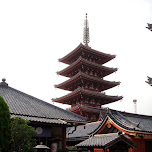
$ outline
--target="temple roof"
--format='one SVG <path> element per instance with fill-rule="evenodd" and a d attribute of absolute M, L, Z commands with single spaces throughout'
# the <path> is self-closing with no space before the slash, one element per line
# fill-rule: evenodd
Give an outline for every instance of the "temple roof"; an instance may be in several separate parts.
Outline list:
<path fill-rule="evenodd" d="M 106 95 L 103 93 L 98 92 L 94 91 L 90 91 L 82 88 L 80 86 L 79 88 L 73 91 L 73 92 L 59 98 L 53 99 L 51 99 L 55 102 L 57 102 L 65 104 L 72 104 L 68 102 L 70 101 L 70 100 L 79 96 L 84 96 L 82 95 L 89 97 L 91 97 L 98 100 L 98 103 L 99 101 L 102 105 L 114 102 L 122 99 L 124 97 L 120 96 L 112 96 Z"/>
<path fill-rule="evenodd" d="M 11 118 L 19 117 L 26 120 L 33 122 L 37 122 L 40 123 L 38 122 L 44 123 L 55 124 L 68 125 L 68 122 L 64 120 L 59 119 L 47 118 L 42 117 L 28 116 L 18 115 L 14 114 L 16 115 L 12 114 L 11 113 Z"/>
<path fill-rule="evenodd" d="M 85 137 L 93 136 L 93 135 L 105 133 L 104 129 L 105 131 L 106 129 L 106 133 L 109 133 L 108 130 L 110 131 L 114 128 L 110 128 L 107 127 L 107 123 L 112 123 L 110 124 L 114 127 L 114 125 L 116 129 L 121 131 L 127 134 L 132 135 L 136 135 L 136 133 L 141 134 L 152 134 L 152 116 L 142 115 L 124 112 L 119 111 L 110 109 L 107 109 L 107 112 L 105 115 L 105 111 L 106 109 L 101 109 L 101 116 L 103 121 L 99 121 L 91 123 L 88 123 L 84 125 L 77 126 L 76 130 L 74 132 L 74 127 L 68 127 L 67 130 L 67 138 L 69 138 L 69 140 L 80 138 L 82 139 Z M 91 128 L 93 129 L 89 129 L 88 126 Z"/>
<path fill-rule="evenodd" d="M 73 63 L 76 59 L 75 57 L 80 56 L 83 54 L 85 55 L 86 54 L 90 54 L 90 55 L 95 57 L 98 62 L 100 59 L 100 63 L 103 64 L 111 60 L 111 59 L 115 58 L 115 55 L 112 55 L 100 52 L 84 45 L 82 44 L 79 45 L 79 46 L 75 48 L 75 49 L 65 56 L 63 58 L 59 59 L 59 61 L 64 63 L 69 64 Z"/>
<path fill-rule="evenodd" d="M 152 116 L 143 115 L 130 113 L 117 111 L 115 110 L 109 110 L 108 115 L 113 122 L 122 128 L 129 131 L 140 132 L 147 132 L 152 133 Z"/>
<path fill-rule="evenodd" d="M 46 102 L 27 94 L 8 86 L 8 85 L 5 81 L 5 79 L 2 80 L 4 81 L 0 83 L 0 95 L 5 101 L 8 104 L 10 112 L 12 117 L 16 117 L 15 116 L 24 118 L 31 121 L 43 122 L 50 123 L 54 123 L 63 124 L 66 122 L 72 122 L 70 121 L 79 122 L 83 122 L 87 119 L 78 115 L 65 110 L 55 106 L 51 104 Z"/>
<path fill-rule="evenodd" d="M 60 84 L 54 86 L 57 88 L 58 88 L 71 91 L 75 90 L 75 86 L 74 88 L 73 86 L 77 85 L 78 88 L 81 83 L 82 85 L 82 81 L 85 82 L 83 81 L 87 81 L 87 82 L 96 84 L 96 86 L 99 86 L 99 90 L 96 91 L 103 91 L 111 88 L 116 86 L 120 84 L 120 82 L 117 82 L 113 81 L 115 82 L 108 81 L 98 78 L 90 76 L 81 72 L 78 73 L 70 79 Z M 101 86 L 103 87 L 100 87 Z"/>
<path fill-rule="evenodd" d="M 129 147 L 136 148 L 138 147 L 135 143 L 128 139 L 127 136 L 123 135 L 119 135 L 118 133 L 111 133 L 109 134 L 104 134 L 96 135 L 86 140 L 81 142 L 82 143 L 77 144 L 76 147 L 91 147 L 96 148 L 98 147 L 106 149 L 109 148 L 115 144 L 121 141 L 125 142 Z"/>
<path fill-rule="evenodd" d="M 79 68 L 83 66 L 86 66 L 91 68 L 95 70 L 97 70 L 101 72 L 101 71 L 105 71 L 103 72 L 102 73 L 103 77 L 104 77 L 112 73 L 117 71 L 117 68 L 111 68 L 104 66 L 101 65 L 90 61 L 83 59 L 85 58 L 79 57 L 76 61 L 71 64 L 66 68 L 56 73 L 62 75 L 62 76 L 71 77 L 74 75 L 76 74 L 74 73 L 73 75 L 72 72 L 75 71 L 79 72 L 78 69 Z"/>
<path fill-rule="evenodd" d="M 81 138 L 87 137 L 87 138 L 91 135 L 89 134 L 95 131 L 93 130 L 95 130 L 99 127 L 100 127 L 102 122 L 100 121 L 95 122 L 88 123 L 85 125 L 80 125 L 76 127 L 76 131 L 75 129 L 75 125 L 74 127 L 68 127 L 67 130 L 67 136 L 66 134 L 67 138 L 79 138 L 83 137 Z"/>

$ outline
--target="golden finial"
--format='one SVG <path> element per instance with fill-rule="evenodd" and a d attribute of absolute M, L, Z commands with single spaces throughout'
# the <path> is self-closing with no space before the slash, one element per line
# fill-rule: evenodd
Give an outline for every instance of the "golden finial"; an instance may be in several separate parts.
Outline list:
<path fill-rule="evenodd" d="M 88 46 L 89 41 L 90 43 L 89 30 L 89 26 L 87 18 L 87 12 L 86 14 L 86 18 L 84 22 L 84 30 L 83 37 L 83 41 L 86 46 Z"/>

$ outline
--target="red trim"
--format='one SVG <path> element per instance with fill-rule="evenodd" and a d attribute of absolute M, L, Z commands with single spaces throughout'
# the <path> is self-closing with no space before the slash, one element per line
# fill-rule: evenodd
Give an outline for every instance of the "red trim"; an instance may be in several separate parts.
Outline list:
<path fill-rule="evenodd" d="M 67 64 L 71 64 L 69 62 L 70 58 L 72 58 L 72 57 L 77 55 L 78 54 L 82 51 L 87 52 L 88 54 L 88 52 L 96 56 L 98 56 L 98 58 L 101 57 L 99 58 L 104 58 L 105 60 L 106 61 L 101 64 L 103 64 L 109 61 L 114 58 L 115 58 L 115 55 L 112 55 L 101 52 L 95 50 L 85 46 L 82 44 L 81 43 L 78 47 L 65 56 L 63 58 L 59 59 L 59 61 Z"/>
<path fill-rule="evenodd" d="M 106 127 L 108 119 L 107 119 L 100 129 L 96 132 L 96 134 L 100 134 L 101 131 Z"/>
<path fill-rule="evenodd" d="M 127 131 L 123 129 L 116 124 L 109 118 L 107 118 L 107 119 L 100 129 L 96 134 L 98 134 L 105 128 L 108 123 L 111 123 L 114 127 L 123 132 L 124 132 L 129 135 L 133 135 L 137 133 Z"/>
<path fill-rule="evenodd" d="M 89 76 L 81 72 L 78 73 L 70 79 L 64 82 L 54 86 L 57 88 L 58 88 L 66 90 L 72 91 L 75 89 L 70 89 L 67 87 L 73 86 L 76 81 L 79 82 L 82 80 L 85 80 L 93 83 L 97 83 L 101 85 L 104 85 L 104 89 L 97 90 L 99 91 L 103 91 L 109 89 L 118 85 L 120 85 L 120 82 L 114 82 L 108 81 L 98 78 L 91 76 Z"/>
<path fill-rule="evenodd" d="M 70 103 L 66 101 L 68 101 L 73 98 L 80 95 L 92 96 L 92 97 L 100 99 L 104 99 L 107 101 L 105 102 L 100 103 L 103 105 L 105 104 L 114 102 L 122 99 L 124 97 L 120 96 L 111 96 L 107 95 L 97 92 L 93 91 L 89 91 L 81 88 L 79 88 L 73 91 L 73 92 L 61 97 L 56 99 L 51 99 L 55 102 L 63 103 L 68 104 Z"/>
<path fill-rule="evenodd" d="M 103 71 L 104 69 L 104 73 L 103 77 L 104 77 L 112 73 L 117 71 L 117 68 L 112 68 L 106 67 L 96 63 L 94 63 L 90 61 L 83 59 L 85 58 L 79 57 L 78 59 L 69 66 L 66 68 L 56 73 L 67 77 L 72 77 L 67 74 L 72 72 L 70 71 L 75 71 L 75 70 L 77 67 L 82 65 L 83 64 L 87 66 L 89 66 L 95 69 L 97 68 L 98 70 Z"/>
<path fill-rule="evenodd" d="M 120 127 L 112 121 L 110 121 L 113 126 L 119 130 L 127 134 L 132 135 L 136 135 L 136 133 L 134 132 L 127 131 L 124 129 Z"/>

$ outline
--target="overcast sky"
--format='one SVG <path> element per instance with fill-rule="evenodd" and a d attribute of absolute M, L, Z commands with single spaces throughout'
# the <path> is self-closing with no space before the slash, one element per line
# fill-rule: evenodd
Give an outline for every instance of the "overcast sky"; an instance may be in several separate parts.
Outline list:
<path fill-rule="evenodd" d="M 152 87 L 145 83 L 147 76 L 152 76 L 152 32 L 145 28 L 148 23 L 152 23 L 152 1 L 148 0 L 66 0 L 16 0 L 0 0 L 0 79 L 5 78 L 9 86 L 43 100 L 52 104 L 51 99 L 67 94 L 69 92 L 54 88 L 54 85 L 62 82 L 66 80 L 66 78 L 57 75 L 56 72 L 61 70 L 67 66 L 67 65 L 58 62 L 58 59 L 61 58 L 74 49 L 83 41 L 83 25 L 86 13 L 88 13 L 89 26 L 90 30 L 90 41 L 89 46 L 94 49 L 102 52 L 116 55 L 115 59 L 105 64 L 105 66 L 116 68 L 118 68 L 117 72 L 105 77 L 106 80 L 121 82 L 120 86 L 106 91 L 106 94 L 124 96 L 123 100 L 104 106 L 123 111 L 134 112 L 133 100 L 137 98 L 137 113 L 152 115 Z M 68 107 L 55 103 L 54 104 L 63 108 Z"/>

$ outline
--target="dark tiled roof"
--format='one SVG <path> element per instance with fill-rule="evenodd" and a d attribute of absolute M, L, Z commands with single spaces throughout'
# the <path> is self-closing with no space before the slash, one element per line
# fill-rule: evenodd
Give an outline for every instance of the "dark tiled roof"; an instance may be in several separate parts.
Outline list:
<path fill-rule="evenodd" d="M 80 84 L 82 79 L 83 80 L 84 80 L 100 85 L 105 87 L 101 88 L 100 87 L 100 91 L 103 91 L 111 88 L 116 86 L 120 84 L 120 82 L 110 81 L 104 80 L 96 77 L 90 76 L 82 72 L 79 72 L 71 78 L 62 83 L 61 83 L 57 85 L 54 86 L 57 88 L 63 89 L 67 90 L 72 91 L 76 88 L 72 87 L 74 88 L 70 88 L 71 84 L 73 87 L 74 82 L 76 86 L 77 84 L 77 88 Z"/>
<path fill-rule="evenodd" d="M 131 132 L 148 133 L 152 133 L 152 116 L 141 115 L 124 112 L 122 112 L 110 109 L 101 109 L 100 117 L 101 117 L 103 121 L 100 121 L 92 123 L 88 123 L 84 126 L 85 125 L 77 126 L 75 131 L 74 132 L 74 127 L 69 127 L 67 131 L 67 137 L 72 139 L 73 138 L 77 138 L 82 137 L 80 138 L 87 137 L 88 137 L 92 135 L 95 135 L 105 123 L 108 118 L 109 117 L 115 124 L 123 129 Z M 68 137 L 68 133 L 70 133 L 69 135 Z"/>
<path fill-rule="evenodd" d="M 131 131 L 144 132 L 148 132 L 152 133 L 152 116 L 150 116 L 135 114 L 129 113 L 117 111 L 115 110 L 111 110 L 110 108 L 108 115 L 116 124 L 125 129 Z"/>
<path fill-rule="evenodd" d="M 3 78 L 3 82 L 0 83 L 0 96 L 4 98 L 5 102 L 8 104 L 10 112 L 13 115 L 27 116 L 31 118 L 31 119 L 40 118 L 47 118 L 45 119 L 46 122 L 49 120 L 46 120 L 47 119 L 58 119 L 68 121 L 74 121 L 83 122 L 87 119 L 78 115 L 65 110 L 55 106 L 49 103 L 43 101 L 34 97 L 17 90 L 8 86 L 4 79 Z"/>
<path fill-rule="evenodd" d="M 89 137 L 90 133 L 94 132 L 94 130 L 96 130 L 99 126 L 100 128 L 100 126 L 102 122 L 100 121 L 96 121 L 98 122 L 87 123 L 86 125 L 82 125 L 76 126 L 76 129 L 75 127 L 71 127 L 67 128 L 67 138 L 74 138 L 85 137 Z"/>
<path fill-rule="evenodd" d="M 75 96 L 75 97 L 81 95 L 79 94 L 83 95 L 87 95 L 86 96 L 95 98 L 103 105 L 117 101 L 122 99 L 124 97 L 120 96 L 113 96 L 107 95 L 104 93 L 93 91 L 87 90 L 80 87 L 77 88 L 77 89 L 70 93 L 66 95 L 59 98 L 53 99 L 51 99 L 55 102 L 63 103 L 68 104 L 69 104 L 69 101 L 74 98 L 72 97 Z"/>
<path fill-rule="evenodd" d="M 117 68 L 110 68 L 96 63 L 89 61 L 85 59 L 80 56 L 77 60 L 64 69 L 58 72 L 57 73 L 63 76 L 71 77 L 76 74 L 72 74 L 72 71 L 75 71 L 79 68 L 77 67 L 82 67 L 82 65 L 85 66 L 95 69 L 98 71 L 98 70 L 101 71 L 105 71 L 101 74 L 103 74 L 102 76 L 104 77 L 112 73 L 117 71 Z"/>
<path fill-rule="evenodd" d="M 13 115 L 12 113 L 11 118 L 21 117 L 20 118 L 31 121 L 32 122 L 38 122 L 45 123 L 58 124 L 62 124 L 63 125 L 68 124 L 66 121 L 58 119 L 53 119 L 45 118 L 35 117 L 29 116 L 17 115 Z"/>
<path fill-rule="evenodd" d="M 134 148 L 138 146 L 136 145 L 126 137 L 123 135 L 118 135 L 118 133 L 112 133 L 110 134 L 102 134 L 96 135 L 76 145 L 78 147 L 104 147 L 106 149 L 110 147 L 114 144 L 120 141 L 122 141 L 126 143 L 131 147 L 135 147 Z"/>
<path fill-rule="evenodd" d="M 73 59 L 73 56 L 77 56 L 75 55 L 82 53 L 80 52 L 85 52 L 89 53 L 93 56 L 98 56 L 98 59 L 101 59 L 101 63 L 103 64 L 113 59 L 114 57 L 115 59 L 115 55 L 112 55 L 101 52 L 96 50 L 89 47 L 84 46 L 86 45 L 80 44 L 78 47 L 65 56 L 63 58 L 59 59 L 59 61 L 67 64 L 71 64 L 71 59 Z"/>

